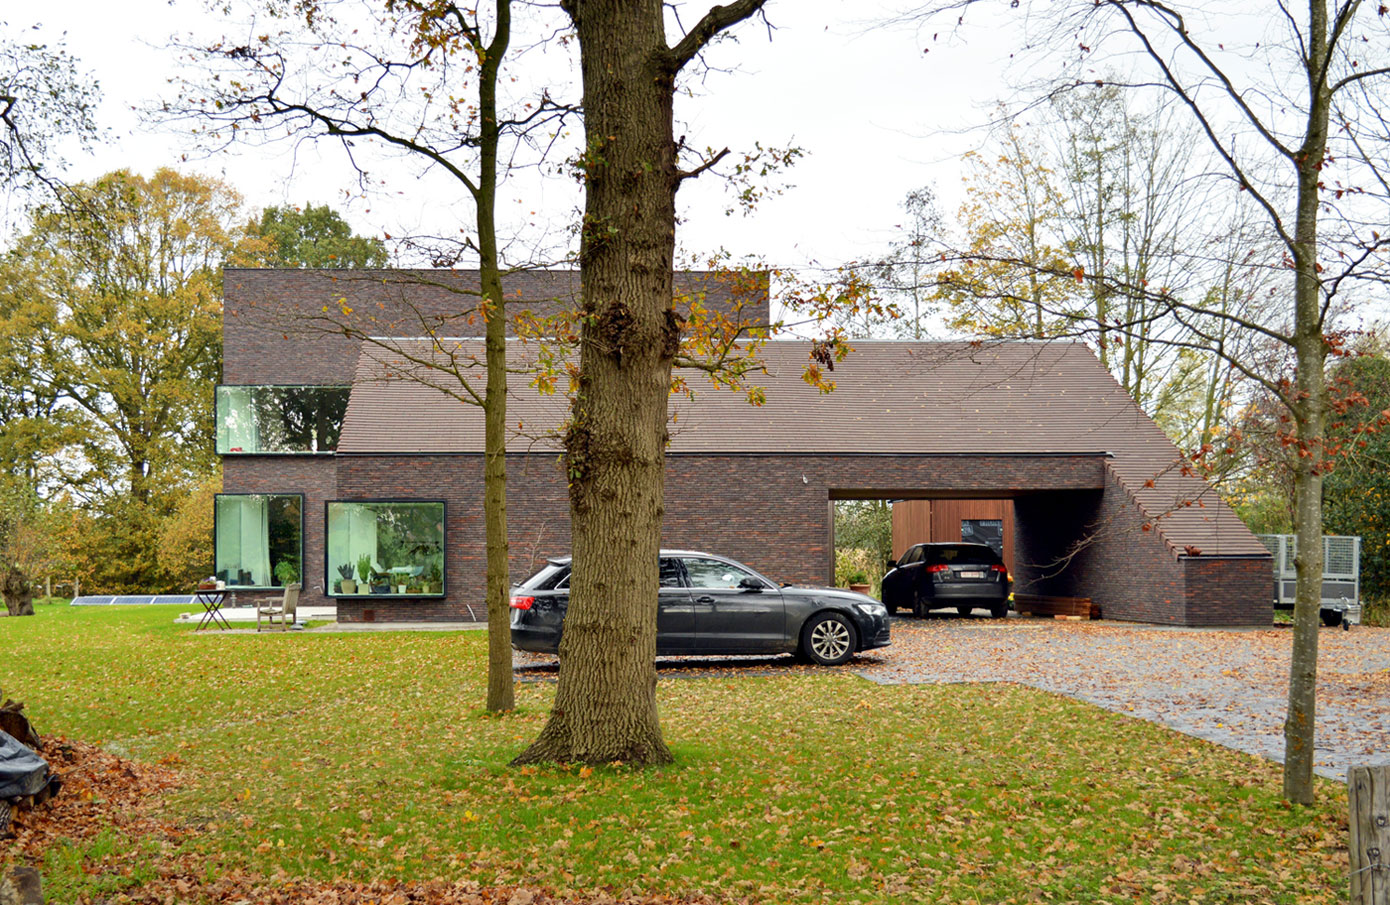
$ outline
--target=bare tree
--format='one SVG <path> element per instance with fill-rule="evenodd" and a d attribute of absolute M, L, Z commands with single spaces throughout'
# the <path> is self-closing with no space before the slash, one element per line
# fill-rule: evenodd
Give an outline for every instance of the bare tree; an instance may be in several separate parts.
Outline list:
<path fill-rule="evenodd" d="M 299 26 L 244 43 L 228 42 L 189 48 L 198 60 L 214 67 L 213 79 L 193 85 L 176 107 L 204 123 L 209 142 L 289 139 L 334 142 L 343 149 L 364 187 L 369 183 L 361 147 L 370 146 L 450 177 L 473 202 L 473 233 L 449 251 L 450 263 L 462 254 L 477 258 L 480 278 L 479 294 L 459 314 L 477 315 L 485 323 L 486 386 L 481 392 L 459 369 L 455 397 L 482 407 L 485 423 L 485 510 L 489 641 L 488 710 L 503 711 L 514 708 L 508 611 L 510 585 L 506 523 L 506 313 L 502 287 L 503 257 L 498 238 L 497 191 L 506 169 L 523 165 L 527 152 L 542 158 L 550 138 L 573 108 L 553 102 L 544 91 L 505 110 L 499 96 L 512 37 L 511 0 L 475 5 L 404 0 L 358 5 L 329 0 L 287 3 L 269 0 L 253 4 Z M 348 336 L 359 330 L 349 318 L 340 324 Z"/>
<path fill-rule="evenodd" d="M 1300 7 L 1279 3 L 1277 20 L 1286 35 L 1282 41 L 1243 42 L 1239 34 L 1219 32 L 1220 18 L 1205 8 L 1185 8 L 1153 0 L 1097 0 L 1048 10 L 1049 48 L 1070 58 L 1072 70 L 1051 88 L 1093 83 L 1106 63 L 1124 58 L 1129 76 L 1115 82 L 1128 89 L 1164 91 L 1185 111 L 1217 161 L 1228 187 L 1250 199 L 1263 216 L 1263 228 L 1278 244 L 1291 284 L 1281 316 L 1254 318 L 1204 307 L 1202 298 L 1185 301 L 1160 287 L 1143 288 L 1159 304 L 1148 320 L 1175 317 L 1206 349 L 1220 348 L 1212 323 L 1230 323 L 1285 349 L 1294 363 L 1292 380 L 1284 380 L 1253 363 L 1226 355 L 1231 367 L 1266 386 L 1288 411 L 1293 427 L 1289 441 L 1297 447 L 1294 478 L 1298 576 L 1288 714 L 1285 725 L 1284 795 L 1295 803 L 1311 803 L 1317 650 L 1322 565 L 1322 477 L 1327 468 L 1325 444 L 1328 402 L 1324 363 L 1338 344 L 1329 323 L 1339 304 L 1356 304 L 1358 291 L 1386 283 L 1384 223 L 1390 222 L 1390 122 L 1384 98 L 1390 26 L 1382 8 L 1352 0 L 1335 4 L 1313 0 Z M 946 13 L 961 16 L 974 0 L 958 0 L 915 10 L 917 17 Z"/>
<path fill-rule="evenodd" d="M 0 194 L 7 203 L 18 193 L 41 191 L 51 197 L 61 195 L 60 173 L 64 165 L 56 147 L 65 139 L 75 138 L 86 147 L 98 136 L 94 113 L 99 99 L 99 84 L 82 70 L 60 41 L 55 45 L 16 39 L 9 35 L 11 24 L 0 19 L 0 187 Z"/>

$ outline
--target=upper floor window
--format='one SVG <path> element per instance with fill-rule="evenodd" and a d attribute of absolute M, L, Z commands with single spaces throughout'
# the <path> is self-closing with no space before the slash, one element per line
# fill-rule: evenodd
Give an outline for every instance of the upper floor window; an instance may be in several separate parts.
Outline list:
<path fill-rule="evenodd" d="M 217 387 L 217 454 L 259 454 L 330 453 L 336 449 L 351 388 L 344 386 L 227 386 Z"/>

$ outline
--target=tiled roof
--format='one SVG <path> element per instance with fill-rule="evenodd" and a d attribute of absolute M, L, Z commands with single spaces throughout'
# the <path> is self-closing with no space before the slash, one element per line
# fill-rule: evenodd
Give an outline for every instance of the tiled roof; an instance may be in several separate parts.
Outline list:
<path fill-rule="evenodd" d="M 1185 472 L 1180 453 L 1083 344 L 1018 342 L 981 344 L 856 341 L 852 354 L 831 373 L 837 389 L 825 395 L 802 380 L 809 346 L 803 342 L 768 342 L 762 354 L 768 370 L 751 381 L 765 388 L 766 404 L 754 408 L 742 393 L 713 389 L 698 374 L 690 377 L 695 397 L 672 396 L 671 454 L 830 454 L 1109 453 L 1108 467 L 1177 554 L 1190 547 L 1211 555 L 1261 555 L 1267 552 L 1203 479 Z M 406 356 L 425 361 L 432 354 L 424 340 L 392 340 L 400 355 L 365 344 L 339 445 L 340 454 L 481 452 L 484 429 L 480 411 L 426 385 L 442 381 L 439 372 L 408 364 Z M 553 432 L 567 416 L 568 401 L 562 392 L 542 396 L 518 374 L 512 377 L 508 416 L 511 451 L 558 451 Z M 481 361 L 481 344 L 469 341 L 459 347 Z M 512 358 L 518 365 L 531 348 L 514 343 Z M 480 365 L 467 377 L 481 388 L 484 377 Z"/>

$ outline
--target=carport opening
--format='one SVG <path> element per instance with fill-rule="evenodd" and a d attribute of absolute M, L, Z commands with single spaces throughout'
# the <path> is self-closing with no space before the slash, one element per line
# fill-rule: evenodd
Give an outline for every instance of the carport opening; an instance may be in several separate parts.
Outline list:
<path fill-rule="evenodd" d="M 845 588 L 861 577 L 870 587 L 869 594 L 881 597 L 881 584 L 888 560 L 897 560 L 911 545 L 929 542 L 970 542 L 987 544 L 999 552 L 1010 571 L 1014 569 L 1014 505 L 1012 499 L 873 498 L 833 499 L 833 583 Z"/>

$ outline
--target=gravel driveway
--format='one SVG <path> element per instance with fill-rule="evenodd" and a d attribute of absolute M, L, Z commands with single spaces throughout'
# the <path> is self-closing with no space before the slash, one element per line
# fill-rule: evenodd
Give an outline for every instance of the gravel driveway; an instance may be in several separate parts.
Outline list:
<path fill-rule="evenodd" d="M 1291 633 L 1287 627 L 1258 630 L 1181 629 L 1108 622 L 1074 623 L 1013 617 L 1003 621 L 975 618 L 894 619 L 892 647 L 856 659 L 855 672 L 882 684 L 1009 681 L 1067 695 L 1119 712 L 1156 722 L 1199 738 L 1282 762 L 1282 725 L 1286 712 Z M 1320 630 L 1315 764 L 1318 774 L 1343 781 L 1349 764 L 1390 764 L 1390 629 L 1358 627 Z"/>

